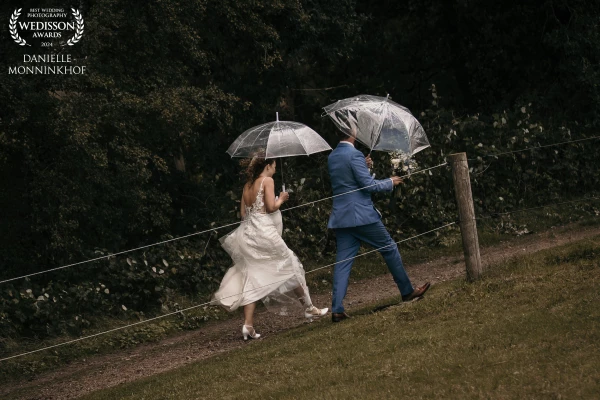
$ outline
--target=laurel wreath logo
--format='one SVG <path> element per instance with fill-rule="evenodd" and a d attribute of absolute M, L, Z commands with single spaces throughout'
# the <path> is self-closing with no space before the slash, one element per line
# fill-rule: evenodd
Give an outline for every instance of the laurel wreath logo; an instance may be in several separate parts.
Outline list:
<path fill-rule="evenodd" d="M 76 31 L 73 37 L 66 42 L 67 43 L 62 45 L 62 46 L 66 46 L 67 45 L 71 46 L 80 41 L 84 31 L 84 23 L 83 18 L 79 12 L 79 11 L 72 8 L 72 13 L 77 23 Z"/>
<path fill-rule="evenodd" d="M 17 21 L 21 13 L 22 8 L 15 10 L 10 19 L 9 24 L 9 31 L 11 35 L 11 36 L 16 43 L 22 46 L 29 46 L 31 45 L 27 44 L 26 40 L 20 37 L 17 31 L 16 26 Z"/>

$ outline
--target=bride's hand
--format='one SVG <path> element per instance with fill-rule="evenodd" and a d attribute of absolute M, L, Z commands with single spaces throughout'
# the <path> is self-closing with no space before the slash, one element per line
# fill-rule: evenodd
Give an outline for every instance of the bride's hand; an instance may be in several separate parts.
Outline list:
<path fill-rule="evenodd" d="M 280 192 L 279 199 L 280 199 L 282 203 L 288 200 L 289 198 L 289 193 L 285 192 Z"/>

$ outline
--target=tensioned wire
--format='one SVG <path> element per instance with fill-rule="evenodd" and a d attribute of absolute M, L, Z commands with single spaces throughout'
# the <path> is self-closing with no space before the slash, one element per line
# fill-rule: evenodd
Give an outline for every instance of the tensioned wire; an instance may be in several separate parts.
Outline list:
<path fill-rule="evenodd" d="M 282 211 L 288 211 L 293 209 L 302 207 L 323 201 L 331 199 L 351 193 L 366 189 L 372 187 L 382 184 L 380 183 L 375 184 L 364 187 L 335 195 L 327 197 L 310 202 L 304 203 L 300 205 L 287 208 Z M 446 161 L 444 163 L 425 169 L 420 170 L 399 177 L 402 178 L 409 177 L 416 174 L 421 173 L 427 172 L 427 171 L 447 165 Z M 385 179 L 390 179 L 389 177 Z"/>
<path fill-rule="evenodd" d="M 472 218 L 475 220 L 481 220 L 485 219 L 496 218 L 502 215 L 506 215 L 515 213 L 528 211 L 538 209 L 547 208 L 560 205 L 591 200 L 599 200 L 600 197 L 586 197 L 582 198 L 573 200 L 556 203 L 553 203 L 545 205 L 533 207 L 521 209 L 505 212 L 500 212 L 494 213 L 480 217 Z"/>
<path fill-rule="evenodd" d="M 495 154 L 491 153 L 479 156 L 480 157 L 491 157 L 510 154 L 527 151 L 550 147 L 567 144 L 579 142 L 596 139 L 600 139 L 600 136 L 595 136 L 593 137 L 585 138 L 568 141 L 550 144 L 522 149 L 512 151 L 508 151 Z M 469 161 L 477 160 L 477 158 L 470 158 Z"/>
<path fill-rule="evenodd" d="M 198 232 L 163 241 L 127 250 L 114 253 L 108 255 L 82 261 L 46 270 L 20 276 L 0 281 L 1 284 L 24 278 L 30 277 L 87 263 L 118 255 L 136 251 L 142 249 L 151 247 L 187 238 L 193 236 L 240 224 L 242 220 L 234 223 L 224 225 Z M 585 138 L 535 147 L 494 154 L 487 154 L 479 157 L 487 157 L 503 155 L 549 147 L 566 144 L 578 142 L 600 138 L 600 135 L 595 137 Z M 322 201 L 365 189 L 378 185 L 374 184 L 362 188 L 339 194 L 285 209 L 282 212 L 309 205 Z M 448 163 L 443 163 L 427 169 L 421 170 L 400 177 L 410 177 L 411 175 L 423 172 L 446 165 Z M 478 159 L 467 159 L 471 161 Z M 259 126 L 257 129 L 263 127 Z"/>
<path fill-rule="evenodd" d="M 98 257 L 50 269 L 36 272 L 0 281 L 1 284 L 33 276 L 55 271 L 91 262 L 110 258 L 110 257 L 132 252 L 143 249 L 171 242 L 210 232 L 229 227 L 241 224 L 244 221 L 236 221 L 236 222 L 205 230 L 174 238 L 151 244 Z M 303 207 L 358 191 L 379 185 L 380 183 L 371 185 L 317 200 L 281 210 L 283 212 L 298 208 Z M 409 177 L 416 174 L 424 172 L 446 165 L 448 163 L 443 163 L 436 166 L 407 174 L 400 177 L 401 178 Z"/>
<path fill-rule="evenodd" d="M 279 281 L 275 282 L 242 292 L 217 299 L 212 300 L 204 303 L 188 307 L 187 308 L 144 320 L 105 331 L 75 339 L 38 349 L 18 354 L 0 359 L 0 362 L 51 349 L 87 339 L 96 337 L 110 333 L 146 323 L 187 311 L 212 304 L 217 301 L 247 293 L 269 286 L 284 282 L 288 279 L 284 279 Z M 456 222 L 452 222 L 439 227 L 396 242 L 393 242 L 385 246 L 365 252 L 361 254 L 320 267 L 310 270 L 304 274 L 309 274 L 333 266 L 340 263 L 362 257 L 366 255 L 416 238 L 442 229 L 450 226 L 456 224 Z"/>

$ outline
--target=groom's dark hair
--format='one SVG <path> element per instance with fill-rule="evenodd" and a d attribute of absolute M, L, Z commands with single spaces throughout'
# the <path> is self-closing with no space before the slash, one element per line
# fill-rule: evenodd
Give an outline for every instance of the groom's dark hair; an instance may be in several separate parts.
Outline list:
<path fill-rule="evenodd" d="M 336 135 L 339 140 L 344 140 L 348 138 L 349 136 L 343 132 L 338 129 L 336 129 Z"/>
<path fill-rule="evenodd" d="M 346 133 L 345 133 L 338 129 L 337 131 L 336 129 L 336 134 L 339 140 L 345 140 L 350 137 L 350 135 Z M 351 126 L 350 130 L 354 133 L 354 136 L 356 136 L 356 127 L 352 126 Z"/>

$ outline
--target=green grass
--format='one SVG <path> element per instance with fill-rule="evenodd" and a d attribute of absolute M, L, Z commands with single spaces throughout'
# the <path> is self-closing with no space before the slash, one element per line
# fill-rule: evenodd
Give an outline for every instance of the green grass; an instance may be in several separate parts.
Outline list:
<path fill-rule="evenodd" d="M 600 237 L 519 258 L 490 269 L 484 279 L 472 284 L 459 280 L 436 285 L 424 301 L 402 305 L 396 305 L 372 314 L 373 305 L 354 314 L 352 319 L 335 325 L 325 320 L 257 341 L 241 349 L 169 372 L 91 394 L 86 399 L 179 399 L 202 398 L 260 399 L 293 398 L 500 398 L 596 398 L 600 392 L 600 293 Z"/>

